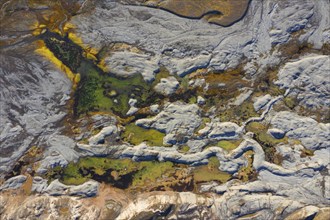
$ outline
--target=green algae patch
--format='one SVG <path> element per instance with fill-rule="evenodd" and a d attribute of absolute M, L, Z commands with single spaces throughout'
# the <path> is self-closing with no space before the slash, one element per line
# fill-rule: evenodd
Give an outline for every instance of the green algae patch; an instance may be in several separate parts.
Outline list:
<path fill-rule="evenodd" d="M 222 148 L 227 151 L 229 151 L 233 150 L 237 148 L 241 142 L 242 141 L 234 141 L 222 140 L 218 142 L 217 145 L 217 146 Z"/>
<path fill-rule="evenodd" d="M 219 168 L 220 163 L 217 157 L 213 157 L 209 158 L 209 163 L 206 165 L 200 166 L 195 168 L 193 172 L 194 177 L 194 181 L 197 183 L 203 182 L 216 181 L 223 183 L 228 181 L 231 177 L 231 175 L 230 174 L 219 170 L 218 166 Z"/>
<path fill-rule="evenodd" d="M 155 76 L 155 80 L 152 82 L 152 86 L 154 86 L 160 82 L 162 78 L 166 78 L 170 76 L 171 76 L 169 72 L 165 67 L 161 66 Z"/>
<path fill-rule="evenodd" d="M 153 146 L 163 146 L 163 139 L 165 136 L 165 134 L 158 131 L 154 129 L 146 129 L 139 126 L 135 125 L 135 123 L 131 123 L 125 126 L 125 130 L 122 134 L 122 136 L 123 140 L 128 142 L 134 145 L 137 145 L 145 141 L 148 145 Z"/>
<path fill-rule="evenodd" d="M 210 157 L 209 164 L 191 168 L 186 165 L 169 162 L 148 161 L 136 162 L 129 159 L 115 159 L 95 157 L 84 157 L 86 158 L 81 158 L 75 163 L 71 162 L 64 168 L 59 166 L 49 170 L 45 176 L 50 182 L 55 179 L 59 179 L 61 183 L 72 185 L 79 185 L 91 179 L 111 185 L 116 188 L 125 189 L 136 192 L 141 190 L 144 191 L 174 190 L 179 191 L 193 191 L 196 185 L 203 182 L 215 181 L 224 183 L 233 177 L 229 174 L 218 169 L 220 163 L 216 157 Z"/>

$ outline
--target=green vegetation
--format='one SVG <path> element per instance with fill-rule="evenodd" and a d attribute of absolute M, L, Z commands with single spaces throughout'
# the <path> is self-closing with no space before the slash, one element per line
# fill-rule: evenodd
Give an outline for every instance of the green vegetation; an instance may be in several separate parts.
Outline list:
<path fill-rule="evenodd" d="M 173 169 L 173 163 L 171 162 L 158 162 L 150 161 L 140 162 L 140 167 L 143 167 L 134 176 L 133 183 L 132 181 L 132 186 L 143 186 L 146 181 L 151 182 L 156 182 L 156 180 L 162 176 L 162 175 L 168 171 Z"/>
<path fill-rule="evenodd" d="M 76 73 L 80 73 L 81 77 L 78 87 L 75 93 L 75 114 L 78 115 L 95 111 L 110 111 L 120 116 L 125 116 L 130 107 L 128 103 L 129 99 L 133 98 L 138 100 L 138 105 L 145 106 L 147 102 L 151 103 L 156 97 L 154 93 L 151 89 L 151 85 L 144 81 L 142 76 L 138 74 L 131 77 L 121 78 L 104 72 L 96 65 L 95 60 L 83 57 L 82 49 L 68 38 L 55 33 L 47 32 L 43 35 L 43 39 L 48 49 L 66 66 L 70 68 L 70 70 Z M 161 73 L 158 77 L 159 78 L 166 73 Z"/>
<path fill-rule="evenodd" d="M 289 108 L 292 109 L 298 104 L 296 98 L 290 97 L 285 97 L 283 100 L 285 105 Z"/>
<path fill-rule="evenodd" d="M 182 146 L 180 146 L 178 150 L 179 150 L 179 152 L 185 153 L 189 151 L 190 149 L 190 147 L 186 145 Z"/>
<path fill-rule="evenodd" d="M 196 104 L 197 100 L 198 99 L 194 96 L 191 96 L 189 99 L 189 104 Z"/>
<path fill-rule="evenodd" d="M 229 108 L 224 111 L 220 112 L 220 120 L 223 121 L 230 121 L 238 123 L 245 121 L 250 118 L 259 116 L 257 112 L 254 109 L 253 104 L 252 102 L 247 100 L 240 105 L 238 106 L 234 106 Z"/>
<path fill-rule="evenodd" d="M 196 167 L 194 171 L 193 170 L 194 179 L 196 183 L 201 182 L 218 181 L 222 183 L 227 182 L 231 177 L 231 175 L 225 172 L 219 170 L 218 166 L 219 168 L 220 163 L 217 157 L 212 157 L 208 159 L 210 160 L 209 161 L 208 165 L 204 165 L 199 167 Z"/>
<path fill-rule="evenodd" d="M 165 67 L 161 66 L 159 69 L 159 72 L 155 75 L 155 79 L 152 83 L 152 87 L 153 87 L 157 84 L 159 83 L 162 78 L 166 78 L 170 76 L 171 76 L 169 72 Z"/>
<path fill-rule="evenodd" d="M 93 64 L 84 60 L 78 70 L 81 74 L 81 82 L 76 93 L 76 113 L 79 114 L 86 113 L 90 111 L 111 111 L 121 116 L 125 116 L 130 107 L 128 103 L 129 99 L 132 98 L 137 99 L 139 104 L 143 104 L 150 100 L 150 85 L 144 81 L 141 75 L 137 75 L 127 78 L 120 79 L 110 75 L 101 72 L 101 70 Z"/>
<path fill-rule="evenodd" d="M 139 126 L 135 125 L 135 123 L 131 123 L 125 126 L 125 130 L 122 134 L 122 139 L 134 145 L 137 145 L 145 141 L 146 142 L 151 146 L 163 146 L 163 139 L 165 136 L 165 134 L 158 131 L 154 129 L 146 129 Z"/>
<path fill-rule="evenodd" d="M 76 73 L 79 66 L 82 58 L 82 50 L 79 46 L 75 45 L 72 41 L 67 38 L 63 38 L 58 34 L 47 32 L 49 36 L 44 38 L 44 41 L 47 47 L 53 52 L 56 57 L 60 60 L 74 72 Z"/>
<path fill-rule="evenodd" d="M 246 166 L 240 168 L 240 169 L 238 172 L 238 179 L 239 179 L 245 182 L 252 181 L 256 180 L 257 176 L 257 173 L 253 166 L 253 158 L 254 152 L 252 151 L 247 151 L 244 155 L 245 158 L 247 159 L 248 163 Z"/>
<path fill-rule="evenodd" d="M 173 171 L 173 163 L 169 162 L 158 162 L 152 161 L 134 162 L 129 159 L 115 159 L 92 157 L 85 157 L 87 158 L 82 158 L 76 163 L 69 163 L 67 167 L 63 168 L 59 167 L 49 170 L 46 176 L 49 180 L 60 177 L 60 181 L 65 184 L 74 185 L 79 185 L 91 179 L 106 182 L 121 188 L 126 188 L 130 186 L 142 186 L 147 181 L 155 181 L 168 171 L 172 169 Z"/>
<path fill-rule="evenodd" d="M 211 157 L 208 164 L 190 169 L 186 165 L 174 164 L 171 162 L 165 162 L 149 161 L 135 162 L 129 159 L 116 159 L 93 157 L 85 157 L 87 158 L 82 158 L 76 163 L 70 162 L 66 168 L 58 167 L 50 169 L 44 177 L 51 181 L 58 178 L 62 183 L 72 185 L 79 185 L 91 179 L 112 185 L 117 188 L 133 190 L 145 188 L 146 187 L 151 190 L 164 188 L 177 190 L 183 188 L 181 181 L 186 181 L 187 184 L 191 186 L 198 183 L 211 181 L 226 182 L 231 178 L 231 175 L 218 169 L 220 163 L 216 157 Z M 193 190 L 194 189 L 188 186 L 189 190 Z"/>
<path fill-rule="evenodd" d="M 240 143 L 240 141 L 232 141 L 222 140 L 218 142 L 217 145 L 218 146 L 222 148 L 227 151 L 230 151 L 238 147 Z"/>
<path fill-rule="evenodd" d="M 246 129 L 249 131 L 253 132 L 255 134 L 255 138 L 261 145 L 265 153 L 266 158 L 266 161 L 281 165 L 283 159 L 280 154 L 278 154 L 275 148 L 276 145 L 282 143 L 288 143 L 288 139 L 289 138 L 285 137 L 281 139 L 276 139 L 269 134 L 267 133 L 268 127 L 268 126 L 258 122 L 251 122 L 251 123 L 247 125 Z"/>

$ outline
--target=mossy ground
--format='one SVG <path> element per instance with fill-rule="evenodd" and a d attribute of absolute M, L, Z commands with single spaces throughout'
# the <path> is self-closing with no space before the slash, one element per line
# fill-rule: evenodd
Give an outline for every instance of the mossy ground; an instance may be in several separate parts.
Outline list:
<path fill-rule="evenodd" d="M 265 153 L 266 161 L 274 163 L 279 165 L 281 164 L 283 159 L 280 154 L 277 153 L 275 146 L 282 143 L 287 145 L 288 141 L 288 139 L 289 138 L 285 137 L 281 139 L 276 139 L 269 134 L 267 133 L 268 127 L 267 125 L 257 122 L 252 122 L 247 125 L 246 130 L 249 131 L 253 132 L 255 134 L 255 138 L 261 145 Z"/>
<path fill-rule="evenodd" d="M 60 63 L 63 66 L 70 70 L 69 72 L 78 73 L 79 71 L 80 81 L 77 89 L 75 92 L 75 114 L 78 115 L 84 114 L 90 112 L 112 112 L 124 118 L 130 107 L 128 103 L 129 99 L 132 98 L 139 100 L 137 105 L 142 106 L 147 105 L 147 103 L 152 103 L 156 96 L 151 89 L 151 84 L 144 81 L 142 76 L 138 74 L 131 77 L 123 78 L 117 77 L 110 73 L 105 73 L 102 69 L 97 66 L 97 58 L 95 57 L 86 56 L 87 52 L 81 48 L 67 37 L 63 37 L 59 34 L 50 32 L 47 32 L 42 35 L 43 42 L 48 49 Z"/>
<path fill-rule="evenodd" d="M 245 182 L 249 181 L 253 181 L 256 180 L 257 176 L 257 172 L 256 171 L 253 167 L 253 158 L 254 152 L 252 151 L 248 151 L 244 153 L 244 157 L 247 159 L 248 163 L 246 166 L 240 168 L 240 169 L 238 172 L 238 176 L 237 176 L 240 180 Z"/>
<path fill-rule="evenodd" d="M 192 191 L 197 184 L 210 181 L 227 182 L 231 177 L 231 175 L 218 169 L 219 165 L 219 160 L 215 157 L 210 157 L 208 165 L 199 166 L 191 169 L 186 165 L 175 164 L 171 162 L 164 162 L 150 161 L 134 162 L 129 159 L 114 159 L 94 157 L 85 157 L 87 158 L 82 158 L 76 163 L 69 163 L 66 168 L 56 167 L 49 170 L 45 176 L 50 182 L 54 179 L 59 179 L 62 183 L 72 185 L 78 185 L 92 179 L 112 185 L 119 188 L 131 190 L 144 189 L 148 188 L 150 190 L 185 190 Z"/>
<path fill-rule="evenodd" d="M 150 85 L 144 81 L 141 75 L 137 75 L 127 78 L 119 78 L 102 72 L 92 63 L 86 61 L 80 66 L 79 71 L 81 74 L 81 83 L 78 88 L 76 99 L 76 110 L 78 114 L 86 113 L 92 111 L 101 111 L 105 112 L 110 111 L 124 118 L 126 113 L 130 107 L 128 103 L 130 98 L 138 99 L 138 105 L 142 105 L 153 99 L 149 98 L 152 93 L 150 93 Z"/>
<path fill-rule="evenodd" d="M 231 177 L 231 175 L 225 172 L 219 170 L 218 168 L 220 164 L 220 163 L 217 157 L 213 157 L 209 158 L 209 163 L 206 165 L 200 166 L 196 168 L 193 172 L 194 176 L 194 180 L 196 183 L 213 181 L 217 181 L 223 183 L 228 181 Z"/>
<path fill-rule="evenodd" d="M 154 129 L 146 129 L 138 126 L 133 123 L 131 123 L 125 126 L 125 130 L 122 134 L 122 136 L 123 140 L 128 142 L 134 145 L 137 145 L 145 141 L 148 145 L 153 146 L 163 146 L 163 139 L 165 136 L 165 134 L 158 131 Z"/>
<path fill-rule="evenodd" d="M 126 178 L 121 181 L 129 181 L 126 183 L 122 183 L 118 185 L 119 187 L 125 184 L 125 188 L 129 186 L 142 186 L 145 181 L 154 181 L 169 169 L 171 169 L 174 165 L 170 162 L 158 162 L 152 161 L 138 162 L 134 162 L 129 159 L 113 159 L 93 157 L 85 157 L 87 158 L 82 158 L 76 163 L 69 163 L 67 167 L 64 168 L 58 167 L 48 171 L 47 176 L 49 179 L 58 178 L 65 184 L 74 185 L 78 185 L 83 183 L 90 179 L 98 179 L 96 180 L 116 185 L 116 182 L 120 183 L 121 178 Z"/>
<path fill-rule="evenodd" d="M 242 141 L 234 141 L 222 140 L 218 142 L 217 145 L 218 146 L 222 148 L 227 151 L 229 151 L 233 150 L 237 148 L 241 142 Z"/>

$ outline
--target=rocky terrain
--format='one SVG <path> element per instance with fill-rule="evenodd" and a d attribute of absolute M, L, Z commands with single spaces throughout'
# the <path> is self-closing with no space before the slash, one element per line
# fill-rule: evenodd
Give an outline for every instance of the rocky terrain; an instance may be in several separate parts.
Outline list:
<path fill-rule="evenodd" d="M 0 83 L 0 219 L 252 219 L 304 219 L 327 220 L 330 214 L 330 18 L 329 0 L 253 0 L 227 1 L 221 0 L 189 1 L 168 0 L 36 1 L 5 0 L 0 2 Z"/>

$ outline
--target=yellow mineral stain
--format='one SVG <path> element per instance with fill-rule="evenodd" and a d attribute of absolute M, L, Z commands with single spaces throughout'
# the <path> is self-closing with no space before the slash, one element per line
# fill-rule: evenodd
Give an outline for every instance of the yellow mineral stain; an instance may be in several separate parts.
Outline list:
<path fill-rule="evenodd" d="M 102 58 L 98 64 L 96 65 L 104 72 L 109 72 L 109 69 L 106 65 L 105 58 Z"/>
<path fill-rule="evenodd" d="M 38 22 L 37 22 L 32 25 L 32 29 L 35 30 L 31 33 L 35 36 L 37 36 L 41 34 L 44 29 L 45 27 L 46 29 L 46 25 L 42 24 L 41 24 Z"/>
<path fill-rule="evenodd" d="M 42 40 L 38 40 L 37 42 L 38 46 L 38 49 L 35 50 L 35 52 L 43 56 L 53 63 L 56 67 L 60 69 L 64 72 L 65 72 L 67 76 L 73 83 L 73 88 L 77 88 L 76 87 L 79 82 L 80 78 L 80 74 L 75 74 L 65 65 L 58 59 L 55 56 L 46 46 L 44 42 Z"/>

